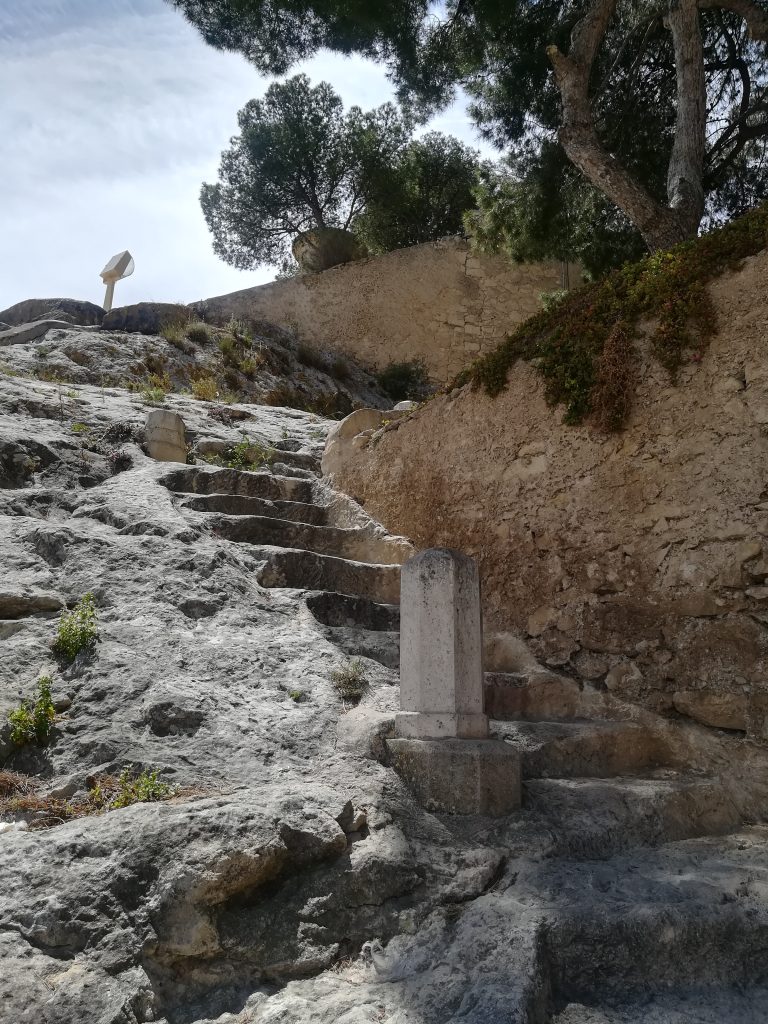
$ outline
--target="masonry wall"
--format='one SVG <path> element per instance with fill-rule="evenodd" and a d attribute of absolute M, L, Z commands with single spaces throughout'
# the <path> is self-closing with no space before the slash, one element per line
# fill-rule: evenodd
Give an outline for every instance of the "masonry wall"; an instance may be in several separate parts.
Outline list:
<path fill-rule="evenodd" d="M 676 387 L 650 353 L 647 340 L 637 346 L 640 363 L 635 405 L 624 432 L 607 436 L 585 426 L 571 427 L 562 423 L 562 409 L 548 407 L 541 378 L 530 364 L 516 364 L 506 389 L 495 399 L 469 386 L 435 398 L 414 414 L 392 422 L 374 443 L 356 437 L 335 481 L 391 530 L 409 536 L 418 547 L 448 546 L 477 556 L 481 563 L 485 620 L 490 629 L 515 631 L 544 663 L 657 710 L 688 715 L 713 725 L 746 730 L 768 742 L 768 309 L 765 302 L 768 250 L 710 286 L 721 330 L 701 356 L 683 367 Z"/>
<path fill-rule="evenodd" d="M 319 274 L 297 277 L 204 300 L 208 313 L 213 317 L 248 316 L 261 317 L 283 327 L 294 327 L 303 340 L 352 356 L 369 365 L 380 368 L 392 362 L 422 358 L 434 378 L 444 382 L 487 349 L 493 348 L 513 327 L 540 309 L 540 292 L 562 288 L 562 269 L 559 263 L 513 265 L 503 258 L 475 254 L 463 238 L 447 238 L 332 269 Z M 571 282 L 577 283 L 578 271 L 571 267 Z"/>

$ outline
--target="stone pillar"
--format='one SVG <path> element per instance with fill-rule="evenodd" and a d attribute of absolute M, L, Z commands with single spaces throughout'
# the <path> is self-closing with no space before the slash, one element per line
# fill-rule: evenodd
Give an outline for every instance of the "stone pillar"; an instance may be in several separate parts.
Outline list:
<path fill-rule="evenodd" d="M 479 575 L 474 559 L 448 549 L 430 549 L 406 562 L 401 571 L 401 643 L 400 666 L 401 712 L 395 718 L 395 732 L 398 737 L 427 738 L 488 738 L 488 719 L 484 713 L 482 649 L 482 630 Z"/>
<path fill-rule="evenodd" d="M 401 579 L 401 712 L 395 717 L 395 738 L 385 741 L 390 762 L 425 808 L 441 812 L 502 816 L 521 806 L 521 770 L 519 753 L 504 742 L 489 739 L 489 722 L 484 710 L 484 680 L 482 660 L 482 628 L 479 579 L 476 562 L 460 553 L 446 549 L 429 549 L 403 565 Z"/>
<path fill-rule="evenodd" d="M 187 457 L 184 422 L 181 416 L 169 410 L 163 409 L 156 409 L 147 413 L 145 429 L 145 438 L 149 454 L 154 459 L 161 461 L 186 463 Z"/>

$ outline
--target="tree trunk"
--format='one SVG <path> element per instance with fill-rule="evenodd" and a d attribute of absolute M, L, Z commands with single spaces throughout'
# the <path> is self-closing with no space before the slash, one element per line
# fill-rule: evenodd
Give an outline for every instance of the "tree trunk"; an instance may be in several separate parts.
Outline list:
<path fill-rule="evenodd" d="M 668 170 L 667 187 L 669 206 L 676 214 L 681 227 L 687 237 L 695 237 L 704 212 L 705 198 L 703 179 L 705 152 L 706 112 L 706 87 L 703 46 L 697 0 L 671 0 L 668 21 L 674 48 L 677 85 L 677 112 L 675 137 Z"/>

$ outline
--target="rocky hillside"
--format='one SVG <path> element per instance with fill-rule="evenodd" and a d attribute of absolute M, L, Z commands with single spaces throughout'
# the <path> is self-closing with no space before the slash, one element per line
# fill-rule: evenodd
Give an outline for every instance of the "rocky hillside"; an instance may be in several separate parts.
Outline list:
<path fill-rule="evenodd" d="M 132 358 L 151 373 L 176 373 L 176 347 L 166 339 L 55 328 L 38 339 L 5 346 L 0 384 L 0 525 L 4 576 L 0 585 L 0 1022 L 40 1024 L 256 1024 L 487 1024 L 492 1021 L 569 1024 L 756 1023 L 768 1007 L 768 828 L 768 755 L 737 734 L 667 719 L 623 701 L 619 692 L 552 670 L 512 633 L 488 636 L 486 695 L 495 734 L 521 750 L 525 779 L 524 809 L 502 820 L 440 816 L 421 810 L 388 764 L 384 741 L 398 705 L 399 566 L 414 550 L 407 539 L 386 533 L 358 504 L 321 480 L 318 463 L 331 422 L 316 413 L 255 403 L 223 404 L 169 391 L 162 401 L 184 418 L 191 447 L 189 464 L 155 463 L 144 450 L 143 428 L 152 396 L 74 375 L 129 372 Z M 447 399 L 433 405 L 459 444 Z M 193 342 L 195 360 L 214 353 L 214 344 Z"/>

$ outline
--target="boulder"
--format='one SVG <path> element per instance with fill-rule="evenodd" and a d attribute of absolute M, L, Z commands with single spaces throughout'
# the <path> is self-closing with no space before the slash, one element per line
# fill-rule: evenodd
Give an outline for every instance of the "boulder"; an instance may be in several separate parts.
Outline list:
<path fill-rule="evenodd" d="M 63 320 L 83 326 L 100 325 L 105 315 L 104 308 L 87 301 L 64 298 L 52 298 L 48 299 L 34 299 L 24 300 L 0 312 L 0 322 L 12 326 L 18 326 L 37 320 L 49 319 Z"/>
<path fill-rule="evenodd" d="M 101 325 L 104 330 L 134 332 L 152 335 L 158 334 L 163 327 L 175 322 L 184 322 L 191 319 L 191 309 L 183 304 L 152 302 L 142 302 L 136 304 L 115 308 L 105 314 Z"/>
<path fill-rule="evenodd" d="M 354 411 L 329 430 L 326 440 L 326 445 L 321 464 L 323 476 L 332 478 L 339 472 L 349 452 L 355 447 L 354 440 L 362 433 L 380 428 L 385 421 L 400 418 L 405 412 L 386 411 L 370 408 L 362 408 Z"/>
<path fill-rule="evenodd" d="M 364 258 L 367 254 L 366 249 L 351 232 L 333 227 L 329 228 L 318 228 L 299 234 L 292 244 L 293 254 L 303 272 L 308 274 L 317 273 L 345 263 Z"/>

